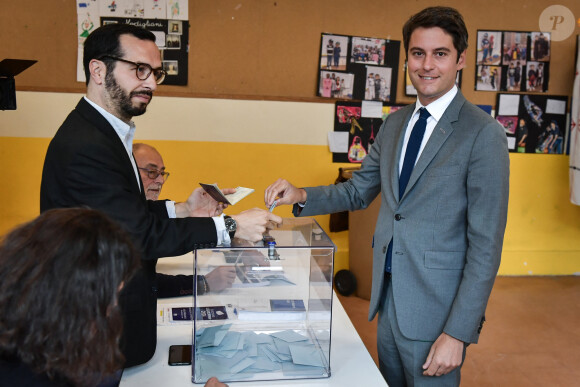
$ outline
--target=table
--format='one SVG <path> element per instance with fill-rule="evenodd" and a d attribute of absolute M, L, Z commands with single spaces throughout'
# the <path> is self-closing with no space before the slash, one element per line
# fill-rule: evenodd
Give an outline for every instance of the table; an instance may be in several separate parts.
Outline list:
<path fill-rule="evenodd" d="M 357 333 L 335 294 L 332 305 L 332 330 L 330 362 L 331 366 L 331 377 L 322 379 L 310 379 L 251 382 L 251 386 L 349 386 L 387 386 L 374 362 Z M 156 351 L 152 359 L 147 363 L 124 370 L 120 387 L 199 386 L 191 382 L 191 366 L 169 366 L 167 362 L 169 346 L 177 344 L 190 344 L 192 340 L 192 325 L 186 325 L 157 326 L 158 339 Z M 175 258 L 164 258 L 159 260 L 158 271 L 170 274 L 182 274 L 188 270 L 192 271 L 192 254 Z M 190 298 L 179 298 L 159 299 L 158 303 L 180 303 L 189 302 Z M 229 386 L 249 387 L 249 382 L 228 382 Z"/>

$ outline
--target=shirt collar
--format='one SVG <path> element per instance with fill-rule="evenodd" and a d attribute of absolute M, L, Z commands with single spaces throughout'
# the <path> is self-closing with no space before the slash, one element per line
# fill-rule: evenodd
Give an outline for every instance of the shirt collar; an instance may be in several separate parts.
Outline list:
<path fill-rule="evenodd" d="M 442 116 L 447 108 L 450 104 L 456 95 L 458 91 L 456 84 L 449 91 L 439 98 L 428 105 L 427 109 L 432 117 L 438 122 Z M 421 103 L 417 97 L 413 114 L 414 116 L 420 108 L 425 107 Z"/>
<path fill-rule="evenodd" d="M 136 127 L 133 121 L 129 121 L 129 125 L 120 119 L 103 108 L 84 96 L 84 99 L 100 113 L 110 124 L 118 135 L 125 146 L 128 150 L 129 154 L 132 150 L 132 144 L 136 128 Z"/>

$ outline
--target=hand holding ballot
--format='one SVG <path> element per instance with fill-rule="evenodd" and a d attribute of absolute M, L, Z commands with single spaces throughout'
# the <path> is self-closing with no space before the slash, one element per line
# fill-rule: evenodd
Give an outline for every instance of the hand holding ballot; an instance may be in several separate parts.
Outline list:
<path fill-rule="evenodd" d="M 224 209 L 228 207 L 228 204 L 224 202 L 219 202 L 210 196 L 206 191 L 201 188 L 197 188 L 191 193 L 186 202 L 178 203 L 175 205 L 177 217 L 210 217 L 219 216 L 222 214 Z M 234 194 L 237 189 L 229 188 L 223 190 L 224 193 L 229 194 Z"/>
<path fill-rule="evenodd" d="M 254 189 L 243 187 L 238 187 L 234 189 L 224 189 L 223 191 L 215 184 L 208 184 L 200 183 L 203 189 L 213 198 L 218 202 L 233 205 L 235 204 L 250 194 L 254 192 Z"/>
<path fill-rule="evenodd" d="M 255 242 L 259 241 L 263 238 L 263 234 L 268 230 L 273 228 L 276 225 L 282 223 L 282 218 L 263 209 L 253 208 L 231 216 L 236 221 L 237 227 L 235 234 L 235 238 L 239 238 Z"/>
<path fill-rule="evenodd" d="M 292 205 L 298 203 L 305 203 L 308 195 L 304 189 L 298 188 L 293 185 L 285 179 L 279 179 L 272 184 L 265 190 L 264 199 L 267 207 L 271 207 L 275 200 L 277 206 L 286 204 L 287 205 Z"/>

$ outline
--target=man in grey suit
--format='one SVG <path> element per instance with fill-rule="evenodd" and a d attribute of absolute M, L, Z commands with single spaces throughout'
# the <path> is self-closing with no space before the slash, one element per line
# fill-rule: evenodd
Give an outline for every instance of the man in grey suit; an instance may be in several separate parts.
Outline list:
<path fill-rule="evenodd" d="M 365 208 L 381 193 L 381 205 L 373 239 L 373 277 L 369 321 L 378 313 L 378 345 L 380 370 L 390 386 L 425 386 L 460 385 L 460 369 L 467 345 L 478 341 L 488 300 L 499 266 L 506 222 L 509 185 L 509 161 L 506 137 L 501 126 L 482 110 L 467 101 L 455 85 L 456 73 L 464 67 L 468 35 L 462 16 L 454 8 L 430 7 L 412 16 L 402 28 L 410 77 L 418 93 L 417 102 L 387 116 L 370 152 L 352 179 L 339 185 L 298 188 L 281 178 L 265 190 L 265 204 L 294 204 L 294 215 L 306 216 Z"/>

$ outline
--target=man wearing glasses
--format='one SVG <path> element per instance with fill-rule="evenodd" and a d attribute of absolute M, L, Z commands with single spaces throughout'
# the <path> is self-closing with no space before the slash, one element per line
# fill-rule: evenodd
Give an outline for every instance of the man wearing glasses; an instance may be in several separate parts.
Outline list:
<path fill-rule="evenodd" d="M 170 174 L 166 171 L 162 156 L 155 148 L 147 144 L 141 143 L 135 143 L 133 146 L 133 153 L 142 180 L 146 198 L 153 201 L 158 200 L 163 185 L 168 178 Z M 232 266 L 220 266 L 205 275 L 197 275 L 197 291 L 199 295 L 209 291 L 218 292 L 231 287 L 236 277 L 236 269 Z M 158 292 L 158 297 L 162 298 L 169 297 L 175 297 L 192 294 L 193 276 L 189 275 L 169 275 L 157 272 L 156 276 Z M 193 192 L 185 203 L 175 203 L 171 201 L 162 201 L 168 205 L 174 205 L 179 218 L 180 213 L 189 211 L 189 202 L 194 202 L 196 194 L 207 195 L 202 189 L 198 188 Z"/>
<path fill-rule="evenodd" d="M 52 208 L 87 206 L 104 212 L 120 223 L 129 232 L 142 254 L 142 268 L 122 290 L 119 301 L 124 319 L 124 332 L 121 345 L 128 367 L 146 362 L 154 355 L 156 344 L 156 310 L 157 288 L 155 278 L 155 267 L 158 258 L 185 254 L 199 247 L 209 247 L 222 243 L 228 243 L 233 236 L 254 241 L 260 240 L 268 225 L 282 222 L 280 217 L 261 209 L 251 209 L 230 217 L 214 216 L 221 213 L 220 205 L 206 195 L 199 195 L 193 204 L 192 212 L 206 209 L 206 217 L 187 217 L 175 219 L 179 214 L 169 212 L 165 203 L 146 200 L 145 193 L 132 152 L 132 145 L 135 129 L 132 117 L 144 114 L 157 86 L 165 77 L 154 34 L 142 28 L 124 24 L 108 24 L 95 30 L 85 41 L 83 61 L 87 85 L 86 94 L 62 124 L 48 147 L 41 181 L 40 208 L 43 212 Z"/>

